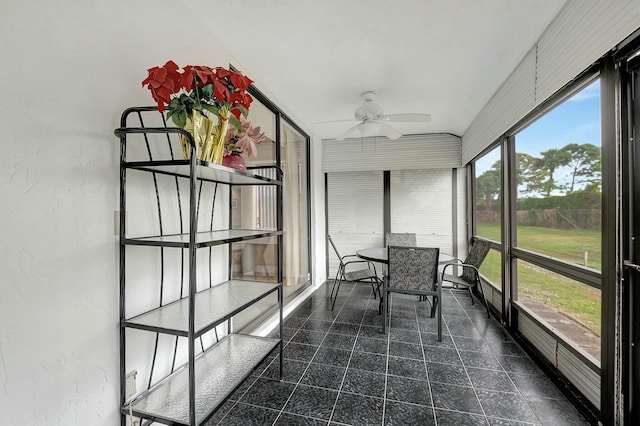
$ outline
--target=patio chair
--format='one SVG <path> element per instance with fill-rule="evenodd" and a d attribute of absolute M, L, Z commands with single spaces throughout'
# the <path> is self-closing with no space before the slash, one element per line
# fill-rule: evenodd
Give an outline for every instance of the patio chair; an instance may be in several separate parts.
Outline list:
<path fill-rule="evenodd" d="M 389 245 L 402 246 L 409 246 L 413 247 L 417 246 L 417 239 L 415 233 L 385 233 L 385 247 L 388 247 Z M 383 275 L 387 276 L 387 266 L 383 264 Z"/>
<path fill-rule="evenodd" d="M 437 308 L 438 315 L 437 319 L 438 341 L 442 341 L 441 285 L 438 281 L 438 270 L 439 248 L 395 246 L 391 245 L 387 247 L 388 253 L 388 275 L 384 279 L 382 295 L 383 299 L 382 334 L 386 333 L 387 312 L 389 305 L 389 293 L 398 293 L 425 296 L 434 296 L 434 301 L 431 312 L 431 317 L 433 317 Z"/>
<path fill-rule="evenodd" d="M 385 233 L 385 246 L 393 245 L 398 246 L 409 246 L 413 247 L 417 246 L 417 239 L 415 233 Z"/>
<path fill-rule="evenodd" d="M 358 258 L 356 255 L 349 255 L 341 256 L 329 234 L 328 239 L 335 253 L 339 260 L 339 265 L 333 285 L 330 297 L 332 301 L 331 310 L 333 310 L 339 291 L 342 281 L 356 283 L 370 283 L 372 287 L 375 300 L 376 292 L 380 293 L 380 287 L 382 283 L 377 274 L 374 263 L 369 261 Z M 358 259 L 356 260 L 348 260 L 350 259 Z"/>
<path fill-rule="evenodd" d="M 489 307 L 480 280 L 479 268 L 490 250 L 490 242 L 473 237 L 471 241 L 471 247 L 467 256 L 464 261 L 456 258 L 450 263 L 444 266 L 441 280 L 443 283 L 447 282 L 451 283 L 454 288 L 458 288 L 462 287 L 468 290 L 471 297 L 472 305 L 474 302 L 472 291 L 473 287 L 477 287 L 484 300 L 485 307 L 487 312 L 487 317 L 490 317 Z M 448 267 L 452 269 L 456 266 L 462 268 L 462 273 L 458 276 L 447 272 Z"/>

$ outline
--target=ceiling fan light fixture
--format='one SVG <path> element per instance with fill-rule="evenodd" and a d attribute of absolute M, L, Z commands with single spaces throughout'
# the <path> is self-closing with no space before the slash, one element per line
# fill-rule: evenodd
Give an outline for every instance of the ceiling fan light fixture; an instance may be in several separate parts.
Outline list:
<path fill-rule="evenodd" d="M 357 108 L 354 114 L 357 120 L 375 120 L 383 114 L 383 111 L 381 106 L 371 101 L 366 101 L 361 107 Z"/>

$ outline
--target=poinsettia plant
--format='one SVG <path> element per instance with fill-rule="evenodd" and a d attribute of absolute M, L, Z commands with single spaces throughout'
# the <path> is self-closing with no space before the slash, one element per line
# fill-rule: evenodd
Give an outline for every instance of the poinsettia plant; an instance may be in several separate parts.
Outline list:
<path fill-rule="evenodd" d="M 253 127 L 250 122 L 246 120 L 241 115 L 240 119 L 242 127 L 239 129 L 236 127 L 229 129 L 226 139 L 224 154 L 225 157 L 234 154 L 241 154 L 245 152 L 250 156 L 257 156 L 257 144 L 260 144 L 265 138 L 265 134 L 261 130 L 260 126 Z"/>
<path fill-rule="evenodd" d="M 175 62 L 169 60 L 162 66 L 148 69 L 148 77 L 142 81 L 142 87 L 147 86 L 156 102 L 160 112 L 167 111 L 167 116 L 179 127 L 184 128 L 187 122 L 187 117 L 196 110 L 206 116 L 210 113 L 218 117 L 229 121 L 235 128 L 242 129 L 241 116 L 246 116 L 253 99 L 246 91 L 252 80 L 238 72 L 221 67 L 215 67 L 187 65 L 181 69 Z"/>

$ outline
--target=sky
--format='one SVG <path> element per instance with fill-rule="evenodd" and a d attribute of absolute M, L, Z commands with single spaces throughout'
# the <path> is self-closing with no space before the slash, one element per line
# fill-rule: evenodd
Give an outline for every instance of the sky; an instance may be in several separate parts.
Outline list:
<path fill-rule="evenodd" d="M 553 148 L 561 148 L 570 143 L 584 144 L 589 143 L 601 147 L 600 134 L 600 90 L 599 79 L 595 81 L 552 110 L 520 132 L 516 134 L 516 152 L 529 154 L 539 158 L 541 152 Z M 491 167 L 500 157 L 500 153 L 498 148 L 476 162 L 477 175 L 480 175 Z M 566 181 L 568 170 L 559 169 L 554 177 L 561 181 Z"/>

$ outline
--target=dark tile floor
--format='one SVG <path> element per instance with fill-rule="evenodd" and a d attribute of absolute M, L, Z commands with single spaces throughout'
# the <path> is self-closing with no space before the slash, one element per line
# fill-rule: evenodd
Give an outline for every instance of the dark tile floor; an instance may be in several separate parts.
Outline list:
<path fill-rule="evenodd" d="M 488 319 L 481 304 L 470 305 L 469 293 L 445 290 L 443 296 L 443 342 L 437 342 L 436 320 L 429 317 L 430 305 L 426 302 L 418 302 L 416 297 L 392 295 L 390 314 L 390 328 L 387 335 L 381 334 L 381 318 L 378 314 L 378 301 L 374 300 L 369 286 L 343 284 L 334 311 L 329 310 L 328 288 L 320 289 L 284 321 L 284 380 L 278 381 L 278 357 L 268 359 L 238 390 L 213 418 L 210 425 L 457 425 L 584 425 L 588 424 L 539 369 L 503 331 L 494 319 Z"/>

